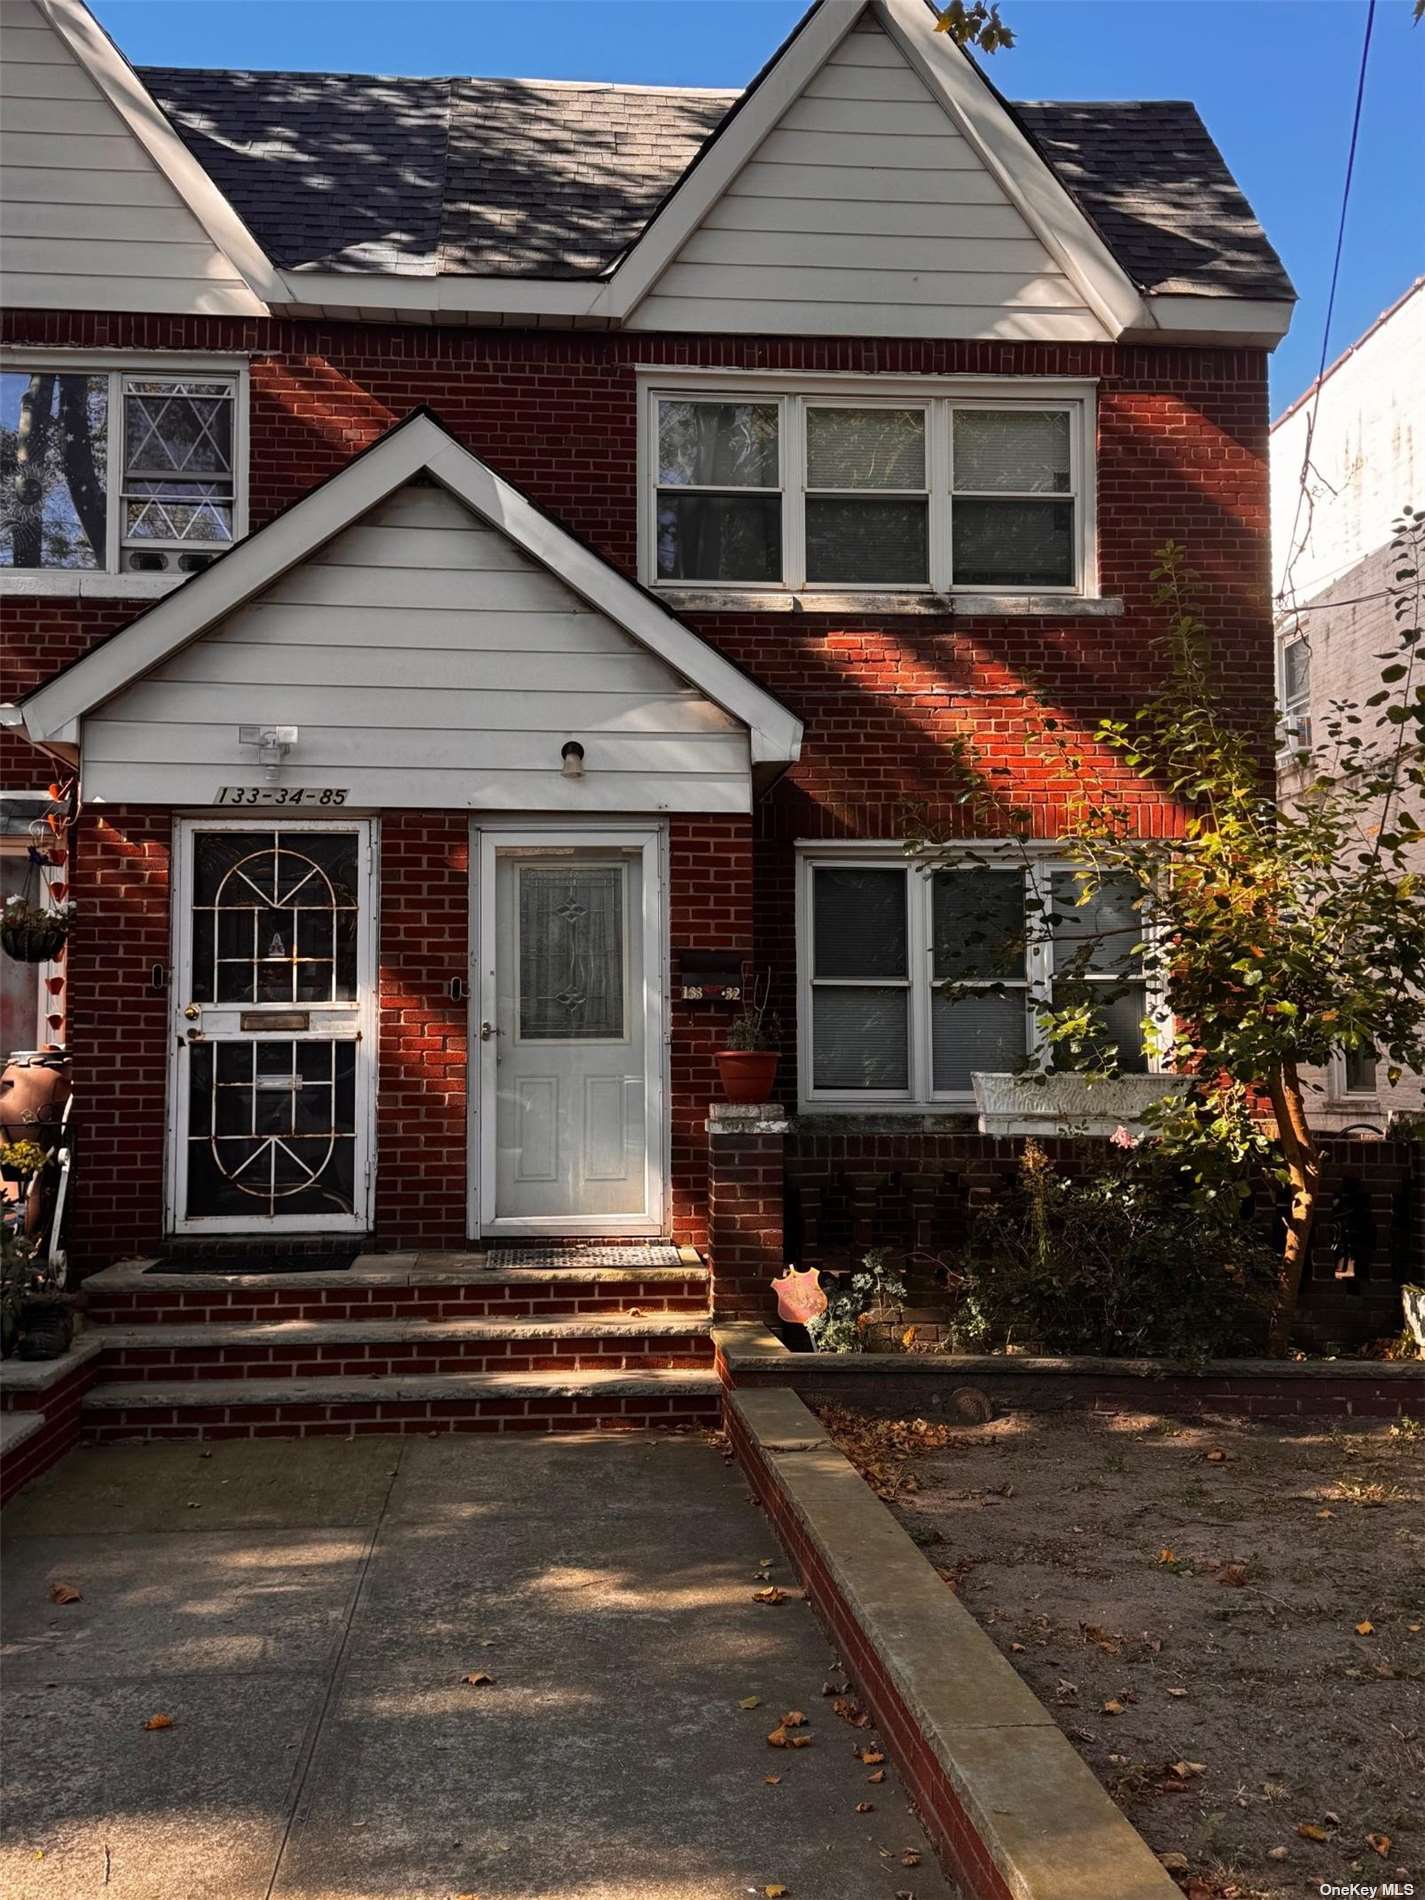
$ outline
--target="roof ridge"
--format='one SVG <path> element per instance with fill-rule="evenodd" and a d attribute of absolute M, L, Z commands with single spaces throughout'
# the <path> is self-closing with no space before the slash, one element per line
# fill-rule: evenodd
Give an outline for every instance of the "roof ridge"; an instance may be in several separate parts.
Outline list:
<path fill-rule="evenodd" d="M 451 73 L 433 74 L 403 74 L 297 67 L 228 67 L 146 64 L 135 68 L 140 73 L 188 74 L 219 77 L 328 79 L 383 84 L 505 84 L 577 90 L 592 90 L 737 98 L 746 88 L 677 85 L 592 79 L 564 79 L 516 75 Z"/>

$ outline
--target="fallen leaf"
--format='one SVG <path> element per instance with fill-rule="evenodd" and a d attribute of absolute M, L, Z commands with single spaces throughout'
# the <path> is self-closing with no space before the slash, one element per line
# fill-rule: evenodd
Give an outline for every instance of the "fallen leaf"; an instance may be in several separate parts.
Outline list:
<path fill-rule="evenodd" d="M 854 1811 L 858 1813 L 868 1813 L 874 1811 L 874 1803 L 867 1801 L 863 1801 L 855 1804 Z"/>
<path fill-rule="evenodd" d="M 1247 1580 L 1247 1566 L 1243 1563 L 1237 1562 L 1224 1565 L 1218 1573 L 1217 1580 L 1219 1584 L 1234 1587 L 1245 1587 Z"/>
<path fill-rule="evenodd" d="M 737 1706 L 743 1710 L 753 1710 L 760 1706 L 760 1699 L 755 1696 L 750 1696 L 740 1700 Z"/>
<path fill-rule="evenodd" d="M 874 1749 L 869 1748 L 858 1751 L 860 1760 L 867 1765 L 878 1765 L 884 1762 L 885 1758 L 884 1752 Z"/>
<path fill-rule="evenodd" d="M 1222 1448 L 1211 1448 L 1205 1454 L 1205 1461 L 1214 1464 L 1226 1463 L 1228 1454 Z"/>
<path fill-rule="evenodd" d="M 1157 1560 L 1160 1565 L 1174 1564 L 1177 1560 L 1175 1552 L 1169 1546 L 1165 1546 L 1160 1549 Z"/>
<path fill-rule="evenodd" d="M 807 1725 L 807 1718 L 805 1713 L 799 1710 L 793 1710 L 784 1714 L 781 1718 L 781 1725 L 786 1728 L 794 1728 Z"/>
<path fill-rule="evenodd" d="M 903 1866 L 910 1867 L 918 1866 L 921 1861 L 921 1855 L 917 1850 L 907 1849 L 902 1852 L 900 1859 Z"/>
<path fill-rule="evenodd" d="M 1186 1873 L 1189 1868 L 1189 1861 L 1187 1855 L 1178 1851 L 1167 1851 L 1158 1856 L 1161 1865 L 1170 1873 Z"/>
<path fill-rule="evenodd" d="M 71 1584 L 63 1582 L 56 1582 L 51 1586 L 49 1594 L 51 1602 L 60 1605 L 68 1605 L 82 1600 L 82 1594 L 79 1589 Z"/>
<path fill-rule="evenodd" d="M 1185 1697 L 1188 1693 L 1185 1687 L 1174 1686 L 1166 1688 L 1166 1694 L 1171 1697 L 1178 1698 Z"/>
<path fill-rule="evenodd" d="M 1124 1705 L 1121 1701 L 1112 1698 L 1105 1701 L 1101 1706 L 1103 1713 L 1116 1716 L 1122 1713 Z"/>
<path fill-rule="evenodd" d="M 766 1737 L 767 1744 L 775 1748 L 785 1748 L 789 1746 L 789 1738 L 784 1727 L 777 1725 Z"/>
<path fill-rule="evenodd" d="M 830 1678 L 824 1682 L 821 1694 L 825 1697 L 844 1695 L 848 1692 L 849 1686 L 847 1682 Z"/>
<path fill-rule="evenodd" d="M 1326 1842 L 1329 1837 L 1328 1830 L 1314 1823 L 1299 1823 L 1296 1829 L 1297 1834 L 1303 1838 L 1316 1842 Z"/>
<path fill-rule="evenodd" d="M 772 1883 L 764 1886 L 762 1891 L 767 1900 L 784 1900 L 790 1893 L 790 1889 L 780 1883 Z"/>
<path fill-rule="evenodd" d="M 1025 1645 L 1018 1642 L 1013 1642 L 1009 1645 L 1011 1653 L 1025 1653 Z"/>
<path fill-rule="evenodd" d="M 789 1738 L 790 1746 L 795 1749 L 808 1747 L 813 1745 L 813 1739 L 810 1735 L 802 1734 L 794 1734 Z"/>
<path fill-rule="evenodd" d="M 1368 1832 L 1365 1837 L 1366 1842 L 1379 1856 L 1384 1857 L 1389 1853 L 1392 1843 L 1391 1837 L 1382 1833 Z"/>
<path fill-rule="evenodd" d="M 1407 1628 L 1410 1633 L 1419 1633 L 1423 1625 L 1419 1622 L 1414 1622 L 1407 1625 Z"/>
<path fill-rule="evenodd" d="M 779 1604 L 785 1601 L 786 1593 L 777 1586 L 773 1585 L 767 1588 L 759 1590 L 753 1593 L 753 1601 L 771 1604 Z"/>
<path fill-rule="evenodd" d="M 1170 1772 L 1181 1780 L 1185 1780 L 1205 1773 L 1205 1764 L 1198 1762 L 1191 1762 L 1184 1759 L 1171 1764 Z"/>
<path fill-rule="evenodd" d="M 1289 1859 L 1289 1848 L 1284 1845 L 1277 1845 L 1267 1850 L 1267 1859 L 1279 1862 Z"/>
<path fill-rule="evenodd" d="M 170 1728 L 174 1725 L 171 1717 L 164 1713 L 158 1713 L 149 1718 L 142 1727 L 148 1731 L 160 1730 Z"/>
<path fill-rule="evenodd" d="M 495 1679 L 486 1672 L 469 1672 L 461 1678 L 462 1683 L 471 1686 L 493 1685 Z"/>
<path fill-rule="evenodd" d="M 1355 1630 L 1358 1635 L 1367 1636 L 1374 1634 L 1374 1624 L 1366 1618 L 1355 1625 Z"/>
<path fill-rule="evenodd" d="M 1318 1520 L 1328 1520 L 1332 1519 L 1337 1515 L 1334 1511 L 1328 1508 L 1319 1509 L 1315 1514 Z"/>
<path fill-rule="evenodd" d="M 833 1713 L 854 1727 L 863 1728 L 869 1725 L 870 1717 L 853 1697 L 841 1696 L 832 1701 Z"/>
<path fill-rule="evenodd" d="M 868 1784 L 880 1784 L 884 1782 L 886 1778 L 886 1773 L 884 1769 L 877 1769 L 867 1777 Z"/>
<path fill-rule="evenodd" d="M 775 1786 L 780 1784 L 781 1776 L 773 1774 L 764 1777 L 764 1785 Z"/>

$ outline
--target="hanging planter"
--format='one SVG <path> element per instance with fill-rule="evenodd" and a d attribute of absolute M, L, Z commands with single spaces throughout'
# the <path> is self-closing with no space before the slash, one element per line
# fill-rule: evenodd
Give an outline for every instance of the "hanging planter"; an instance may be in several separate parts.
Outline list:
<path fill-rule="evenodd" d="M 31 845 L 24 889 L 8 898 L 0 915 L 0 947 L 14 960 L 28 964 L 40 964 L 57 958 L 64 949 L 74 908 L 72 902 L 49 901 L 64 899 L 68 883 L 52 876 L 46 890 L 45 867 L 56 865 L 56 858 Z M 63 851 L 55 855 L 62 862 Z"/>
<path fill-rule="evenodd" d="M 32 904 L 25 897 L 15 896 L 6 902 L 0 921 L 0 947 L 14 960 L 28 964 L 38 964 L 53 960 L 64 950 L 69 931 L 73 907 L 67 904 L 51 909 Z"/>

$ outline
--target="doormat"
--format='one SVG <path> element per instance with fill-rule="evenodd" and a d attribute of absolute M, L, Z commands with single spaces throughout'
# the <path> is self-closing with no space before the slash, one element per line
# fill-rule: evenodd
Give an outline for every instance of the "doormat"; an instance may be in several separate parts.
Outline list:
<path fill-rule="evenodd" d="M 150 1274 L 173 1275 L 262 1275 L 341 1272 L 349 1270 L 358 1256 L 358 1250 L 340 1253 L 260 1254 L 229 1256 L 171 1258 L 163 1260 L 146 1270 Z"/>

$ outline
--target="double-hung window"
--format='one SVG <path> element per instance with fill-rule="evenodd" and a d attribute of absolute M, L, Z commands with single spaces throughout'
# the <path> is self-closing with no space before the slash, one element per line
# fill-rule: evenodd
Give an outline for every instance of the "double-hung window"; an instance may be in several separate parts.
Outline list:
<path fill-rule="evenodd" d="M 645 385 L 643 578 L 653 586 L 733 591 L 1081 593 L 1093 591 L 1093 408 L 1091 387 L 1021 381 L 989 390 L 967 383 L 964 393 L 926 393 L 900 379 L 893 390 L 826 379 L 808 390 Z"/>
<path fill-rule="evenodd" d="M 1311 652 L 1309 639 L 1304 635 L 1297 635 L 1279 644 L 1280 749 L 1284 753 L 1293 754 L 1310 748 L 1312 741 L 1311 715 Z"/>
<path fill-rule="evenodd" d="M 1108 882 L 1082 903 L 1085 887 L 1076 872 L 1046 856 L 1010 865 L 1000 857 L 931 872 L 920 871 L 884 848 L 808 849 L 799 857 L 800 1093 L 804 1102 L 875 1108 L 968 1105 L 975 1071 L 1015 1071 L 1052 1062 L 1038 1014 L 1045 1007 L 1089 995 L 1121 1071 L 1144 1070 L 1149 998 L 1140 960 L 1144 924 L 1133 892 Z"/>
<path fill-rule="evenodd" d="M 80 363 L 6 359 L 0 363 L 0 573 L 148 576 L 176 580 L 205 566 L 243 533 L 245 525 L 242 487 L 245 379 L 237 369 L 192 369 L 155 363 Z"/>

